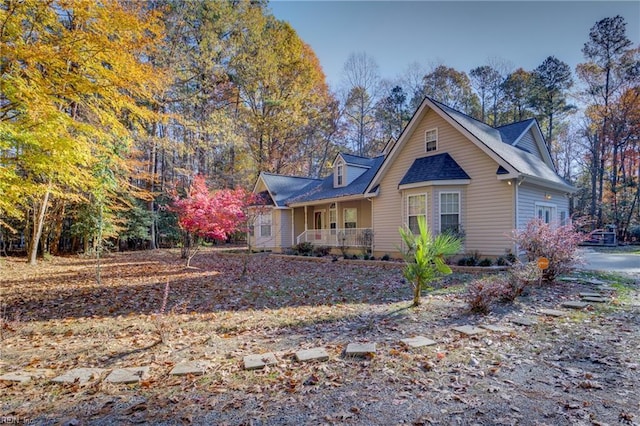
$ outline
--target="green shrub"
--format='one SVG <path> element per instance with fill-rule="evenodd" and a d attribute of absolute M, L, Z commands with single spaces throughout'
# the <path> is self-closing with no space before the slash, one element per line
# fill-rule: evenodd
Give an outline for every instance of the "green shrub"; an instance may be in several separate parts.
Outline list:
<path fill-rule="evenodd" d="M 388 254 L 384 254 L 381 258 L 382 261 L 389 261 L 390 259 L 390 255 Z"/>
<path fill-rule="evenodd" d="M 299 243 L 293 247 L 294 252 L 299 255 L 308 256 L 312 254 L 314 249 L 314 247 L 312 243 L 308 242 L 302 242 L 300 243 Z"/>
<path fill-rule="evenodd" d="M 493 263 L 491 259 L 487 258 L 484 258 L 477 264 L 482 267 L 487 267 L 492 266 Z"/>
<path fill-rule="evenodd" d="M 313 251 L 317 257 L 322 257 L 326 256 L 330 254 L 331 248 L 326 246 L 318 246 L 313 249 Z"/>

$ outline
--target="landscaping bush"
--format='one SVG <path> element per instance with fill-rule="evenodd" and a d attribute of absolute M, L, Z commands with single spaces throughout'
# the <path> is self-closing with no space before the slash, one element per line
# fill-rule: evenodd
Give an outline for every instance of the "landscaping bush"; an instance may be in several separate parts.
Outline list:
<path fill-rule="evenodd" d="M 491 259 L 487 258 L 483 259 L 478 263 L 478 266 L 484 267 L 488 267 L 492 266 L 493 263 Z"/>
<path fill-rule="evenodd" d="M 308 242 L 301 242 L 294 246 L 293 249 L 296 254 L 305 256 L 309 256 L 313 253 L 314 247 L 312 243 Z"/>
<path fill-rule="evenodd" d="M 513 301 L 518 297 L 524 294 L 529 286 L 534 285 L 539 282 L 542 274 L 540 270 L 535 262 L 530 262 L 526 263 L 516 262 L 509 271 L 506 277 L 505 290 L 502 296 L 502 301 Z"/>
<path fill-rule="evenodd" d="M 331 248 L 326 246 L 319 246 L 314 248 L 314 254 L 318 257 L 322 257 L 326 256 L 330 254 Z"/>
<path fill-rule="evenodd" d="M 508 291 L 509 284 L 507 278 L 501 274 L 495 276 L 485 277 L 471 281 L 467 286 L 466 290 L 463 297 L 472 312 L 483 313 L 488 313 L 492 305 L 501 300 Z"/>
<path fill-rule="evenodd" d="M 390 255 L 388 254 L 384 254 L 381 258 L 382 261 L 389 261 L 390 259 Z"/>
<path fill-rule="evenodd" d="M 517 243 L 520 249 L 525 251 L 528 261 L 532 262 L 544 256 L 549 260 L 549 267 L 544 270 L 543 281 L 552 282 L 559 275 L 571 270 L 576 260 L 575 254 L 579 244 L 588 239 L 590 235 L 579 232 L 575 229 L 573 224 L 564 225 L 548 224 L 539 219 L 533 219 L 527 223 L 525 229 L 512 231 L 512 240 Z"/>

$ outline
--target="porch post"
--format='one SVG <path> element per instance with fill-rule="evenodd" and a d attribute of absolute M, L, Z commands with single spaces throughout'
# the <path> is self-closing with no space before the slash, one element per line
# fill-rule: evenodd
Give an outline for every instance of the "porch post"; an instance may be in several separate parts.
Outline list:
<path fill-rule="evenodd" d="M 336 241 L 336 245 L 339 246 L 341 245 L 340 238 L 340 233 L 342 229 L 341 222 L 341 215 L 340 211 L 339 202 L 337 201 L 335 202 L 336 210 L 336 233 L 335 237 Z"/>
<path fill-rule="evenodd" d="M 291 247 L 295 246 L 296 244 L 296 240 L 297 236 L 295 234 L 295 208 L 292 208 L 291 211 L 291 238 L 292 236 L 291 243 Z"/>
<path fill-rule="evenodd" d="M 304 208 L 304 219 L 305 233 L 308 229 L 308 218 L 307 205 L 305 205 Z"/>

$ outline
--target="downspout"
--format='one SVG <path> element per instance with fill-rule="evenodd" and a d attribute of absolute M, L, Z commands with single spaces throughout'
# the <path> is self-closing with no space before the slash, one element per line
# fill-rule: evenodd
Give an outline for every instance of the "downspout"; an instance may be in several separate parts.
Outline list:
<path fill-rule="evenodd" d="M 519 229 L 519 187 L 524 179 L 520 180 L 518 179 L 514 179 L 515 184 L 514 185 L 515 197 L 514 195 L 515 203 L 515 225 L 514 229 Z M 513 253 L 517 258 L 519 249 L 516 243 L 514 241 L 512 244 L 513 249 Z"/>
<path fill-rule="evenodd" d="M 304 219 L 305 233 L 305 237 L 308 230 L 308 216 L 307 205 L 305 205 L 304 208 Z"/>
<path fill-rule="evenodd" d="M 375 241 L 375 232 L 374 219 L 373 202 L 373 198 L 370 197 L 366 199 L 371 203 L 370 210 L 370 214 L 371 230 L 372 234 L 371 243 L 371 254 L 374 255 Z"/>

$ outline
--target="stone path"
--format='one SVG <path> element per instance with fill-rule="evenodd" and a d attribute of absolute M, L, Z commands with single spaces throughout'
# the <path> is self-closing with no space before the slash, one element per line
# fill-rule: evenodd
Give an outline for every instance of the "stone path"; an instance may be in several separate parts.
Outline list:
<path fill-rule="evenodd" d="M 0 381 L 6 381 L 20 383 L 26 383 L 36 379 L 49 379 L 51 383 L 66 384 L 77 384 L 82 385 L 101 380 L 107 383 L 118 384 L 135 384 L 150 377 L 150 366 L 137 366 L 110 370 L 98 368 L 74 368 L 56 377 L 54 370 L 42 369 L 24 370 L 4 373 L 0 377 Z M 181 376 L 192 375 L 197 376 L 206 374 L 212 367 L 212 363 L 207 360 L 182 361 L 173 367 L 169 374 L 175 376 Z M 513 329 L 497 324 L 481 324 L 477 326 L 469 324 L 451 328 L 465 337 L 480 335 L 487 332 L 508 333 L 513 333 Z M 243 359 L 244 370 L 255 370 L 262 369 L 269 365 L 275 365 L 279 362 L 273 352 L 247 355 Z M 581 300 L 568 301 L 561 303 L 562 307 L 574 309 L 584 309 L 592 303 L 605 303 L 611 300 L 599 292 L 583 292 L 578 295 Z M 376 343 L 363 343 L 354 342 L 348 343 L 344 351 L 344 358 L 358 358 L 375 356 L 377 349 Z M 324 347 L 315 347 L 308 349 L 302 349 L 295 352 L 295 359 L 299 362 L 327 362 L 331 358 Z M 402 339 L 399 342 L 410 348 L 419 348 L 437 345 L 436 341 L 423 336 L 416 336 Z M 538 315 L 557 318 L 569 316 L 569 312 L 557 309 L 538 309 Z M 511 323 L 527 327 L 537 325 L 538 319 L 530 317 L 515 317 L 510 320 Z"/>

